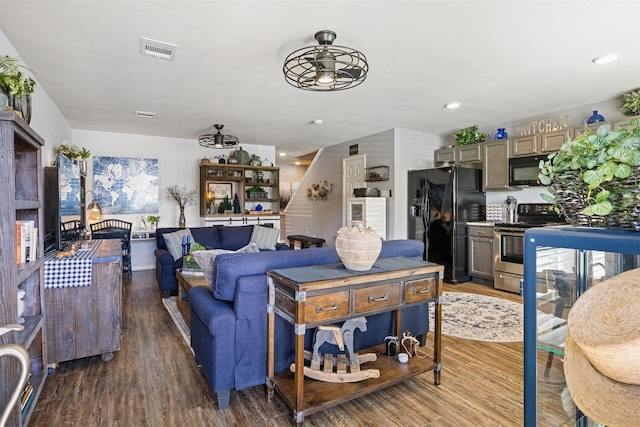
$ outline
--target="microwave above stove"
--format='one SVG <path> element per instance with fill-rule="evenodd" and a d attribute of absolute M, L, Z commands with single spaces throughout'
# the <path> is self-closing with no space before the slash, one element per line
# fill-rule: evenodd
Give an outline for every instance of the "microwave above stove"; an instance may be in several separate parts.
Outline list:
<path fill-rule="evenodd" d="M 547 161 L 547 155 L 541 155 L 537 156 L 533 156 L 513 158 L 509 158 L 509 186 L 541 186 L 538 176 L 540 169 L 539 170 L 540 161 Z"/>

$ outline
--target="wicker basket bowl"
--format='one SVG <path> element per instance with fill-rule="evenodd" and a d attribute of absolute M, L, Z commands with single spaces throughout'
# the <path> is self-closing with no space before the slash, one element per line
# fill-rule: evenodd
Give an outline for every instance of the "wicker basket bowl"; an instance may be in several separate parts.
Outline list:
<path fill-rule="evenodd" d="M 380 254 L 382 247 L 382 241 L 373 228 L 364 226 L 364 222 L 354 221 L 353 226 L 344 227 L 339 230 L 335 242 L 335 248 L 345 268 L 356 271 L 365 271 L 370 270 Z"/>
<path fill-rule="evenodd" d="M 568 171 L 555 177 L 551 185 L 554 193 L 556 202 L 562 211 L 568 223 L 579 226 L 625 229 L 640 231 L 640 165 L 634 169 L 631 177 L 624 179 L 618 179 L 603 183 L 602 187 L 610 191 L 615 196 L 611 196 L 612 209 L 611 213 L 605 216 L 593 215 L 589 217 L 582 212 L 587 205 L 588 185 L 582 181 L 582 171 Z M 631 194 L 631 197 L 623 197 L 619 195 L 622 189 L 626 193 Z"/>
<path fill-rule="evenodd" d="M 640 385 L 640 269 L 634 269 L 618 275 L 597 284 L 590 288 L 575 302 L 568 316 L 568 330 L 576 343 L 594 367 L 604 375 L 614 380 L 629 384 Z"/>
<path fill-rule="evenodd" d="M 568 390 L 575 405 L 592 420 L 608 426 L 636 426 L 640 417 L 640 386 L 627 384 L 616 381 L 606 376 L 594 368 L 570 334 L 568 334 L 565 345 L 564 371 Z"/>

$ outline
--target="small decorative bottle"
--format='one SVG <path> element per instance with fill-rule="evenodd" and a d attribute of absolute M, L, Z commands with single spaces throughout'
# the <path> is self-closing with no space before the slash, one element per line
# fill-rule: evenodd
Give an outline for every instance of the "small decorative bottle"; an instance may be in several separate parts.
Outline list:
<path fill-rule="evenodd" d="M 498 128 L 497 132 L 495 135 L 495 139 L 497 140 L 504 139 L 508 138 L 508 135 L 504 128 Z"/>
<path fill-rule="evenodd" d="M 593 115 L 588 118 L 587 123 L 588 124 L 592 124 L 602 122 L 606 121 L 602 115 L 598 114 L 597 110 L 593 110 Z"/>

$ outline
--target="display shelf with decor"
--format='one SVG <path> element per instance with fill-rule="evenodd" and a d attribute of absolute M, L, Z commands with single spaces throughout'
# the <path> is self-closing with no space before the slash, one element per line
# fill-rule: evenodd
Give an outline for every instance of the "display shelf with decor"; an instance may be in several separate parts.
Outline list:
<path fill-rule="evenodd" d="M 47 367 L 46 337 L 44 322 L 45 317 L 43 279 L 43 234 L 38 232 L 32 246 L 37 254 L 31 261 L 20 263 L 17 257 L 17 222 L 33 221 L 34 229 L 44 230 L 42 191 L 43 185 L 41 157 L 40 150 L 45 141 L 29 127 L 27 123 L 12 112 L 0 112 L 0 175 L 5 185 L 4 191 L 0 192 L 0 227 L 4 235 L 0 242 L 0 299 L 3 303 L 0 312 L 0 325 L 21 324 L 24 330 L 17 332 L 8 332 L 0 337 L 0 344 L 16 344 L 25 348 L 31 359 L 29 383 L 33 390 L 31 404 L 22 409 L 17 405 L 9 410 L 7 425 L 14 426 L 27 425 L 40 394 L 46 377 Z M 10 398 L 9 394 L 18 381 L 17 364 L 1 363 L 0 368 L 0 408 L 6 408 Z M 24 291 L 23 306 L 18 304 L 18 291 Z"/>
<path fill-rule="evenodd" d="M 233 212 L 232 208 L 219 211 L 220 204 L 227 196 L 230 204 L 237 193 L 240 209 L 240 215 L 258 212 L 262 215 L 278 215 L 280 206 L 279 185 L 279 168 L 270 166 L 257 166 L 233 164 L 212 164 L 202 162 L 200 166 L 200 216 L 209 219 L 216 219 L 212 217 L 221 217 L 238 216 L 238 212 Z M 262 191 L 254 191 L 258 188 Z"/>
<path fill-rule="evenodd" d="M 389 166 L 376 166 L 374 167 L 365 168 L 365 182 L 389 181 Z"/>

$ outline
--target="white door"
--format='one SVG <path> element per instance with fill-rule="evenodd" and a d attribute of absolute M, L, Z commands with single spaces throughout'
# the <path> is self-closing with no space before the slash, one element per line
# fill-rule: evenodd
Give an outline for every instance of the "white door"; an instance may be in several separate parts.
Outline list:
<path fill-rule="evenodd" d="M 364 171 L 366 164 L 366 155 L 362 155 L 352 156 L 343 159 L 343 225 L 347 225 L 347 211 L 348 199 L 355 197 L 353 192 L 354 188 L 365 188 Z"/>

